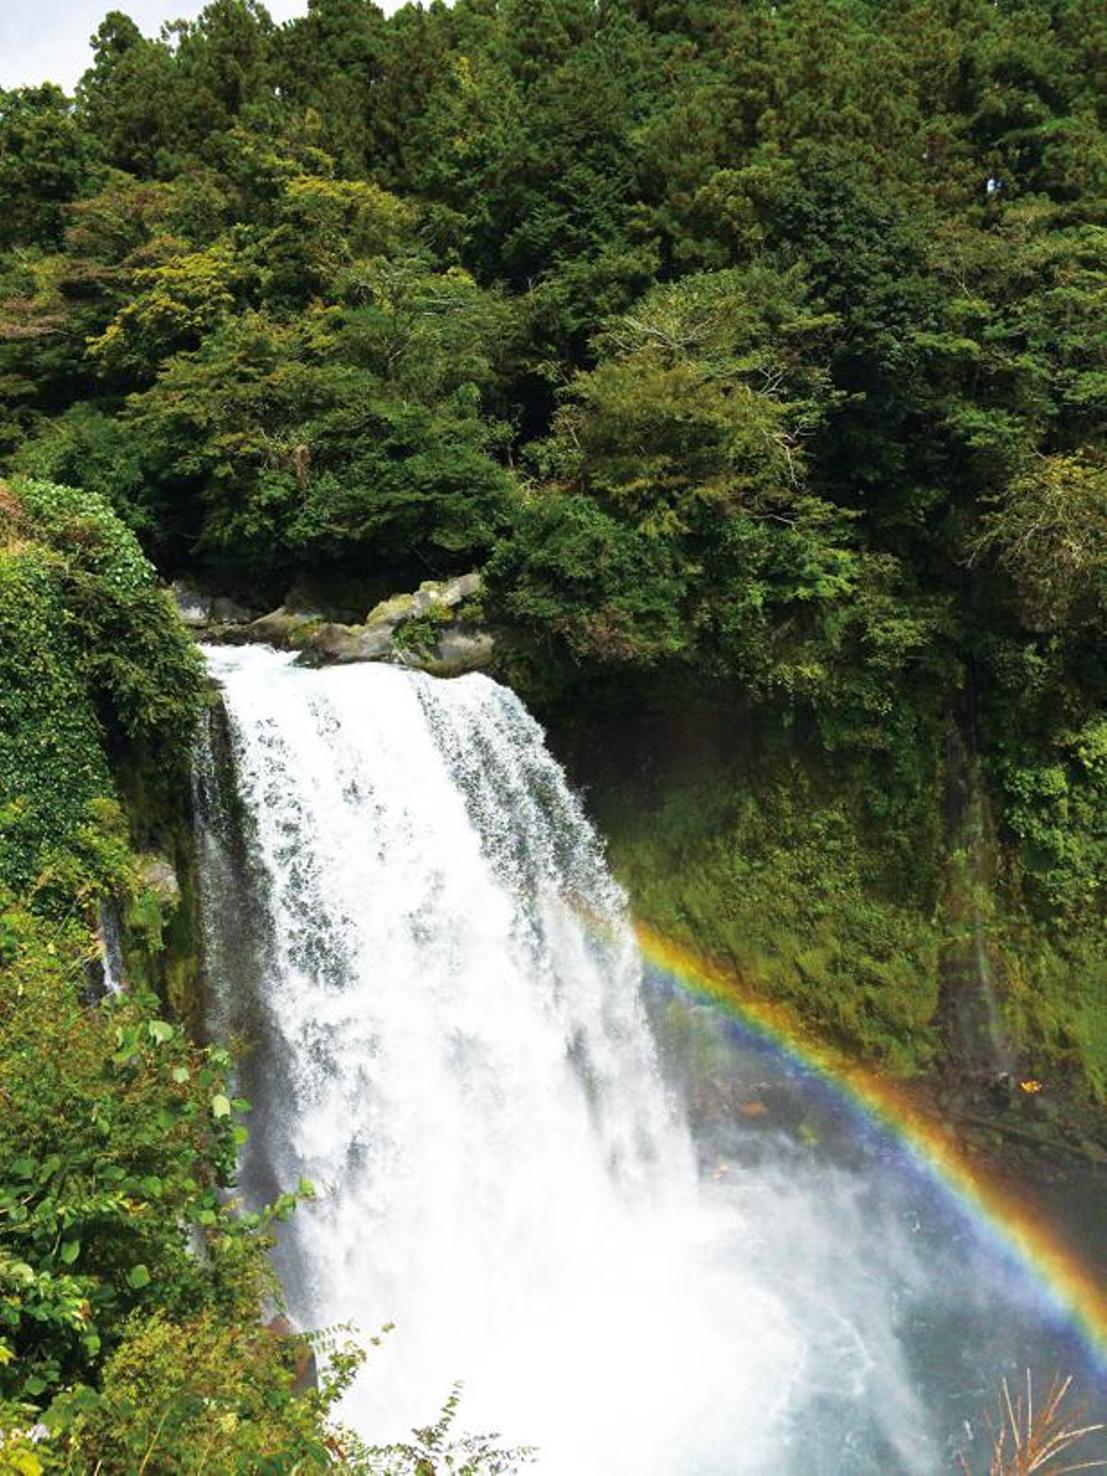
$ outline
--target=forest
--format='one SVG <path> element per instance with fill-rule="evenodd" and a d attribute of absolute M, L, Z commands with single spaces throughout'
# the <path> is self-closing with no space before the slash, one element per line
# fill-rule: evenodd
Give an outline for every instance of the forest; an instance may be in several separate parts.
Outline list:
<path fill-rule="evenodd" d="M 210 1471 L 425 1470 L 419 1455 L 338 1447 L 327 1417 L 359 1355 L 343 1353 L 320 1389 L 296 1382 L 302 1343 L 261 1327 L 256 1308 L 273 1297 L 264 1245 L 305 1184 L 258 1217 L 227 1196 L 247 1104 L 229 1095 L 230 1057 L 190 1031 L 188 988 L 162 957 L 175 923 L 142 858 L 175 834 L 204 677 L 161 584 L 179 578 L 268 610 L 298 587 L 357 610 L 426 579 L 482 571 L 481 619 L 510 633 L 506 673 L 572 755 L 592 723 L 646 755 L 625 714 L 715 710 L 721 758 L 642 821 L 589 764 L 617 864 L 640 910 L 784 997 L 813 1030 L 903 1075 L 933 1070 L 943 1057 L 942 972 L 970 894 L 1003 979 L 1006 1025 L 1024 1058 L 1083 1104 L 1107 1099 L 1107 9 L 1097 0 L 462 0 L 384 13 L 368 0 L 311 0 L 305 17 L 276 25 L 258 0 L 218 0 L 151 39 L 118 9 L 105 16 L 73 96 L 50 82 L 0 92 L 0 1280 L 0 1432 L 0 1471 L 188 1471 L 199 1447 Z M 90 1014 L 85 995 L 98 900 L 122 896 L 147 966 L 144 986 Z M 986 863 L 957 883 L 947 804 L 951 767 L 984 798 Z M 509 1469 L 490 1445 L 471 1452 L 474 1470 Z M 447 1441 L 453 1405 L 425 1440 Z"/>

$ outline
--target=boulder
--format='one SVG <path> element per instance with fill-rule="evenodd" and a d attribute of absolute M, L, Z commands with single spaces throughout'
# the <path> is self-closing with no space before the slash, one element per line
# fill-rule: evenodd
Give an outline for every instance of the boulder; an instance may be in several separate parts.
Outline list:
<path fill-rule="evenodd" d="M 468 599 L 479 596 L 482 590 L 482 578 L 479 572 L 470 572 L 445 582 L 441 594 L 442 602 L 452 609 Z"/>
<path fill-rule="evenodd" d="M 200 627 L 210 623 L 212 600 L 201 592 L 177 580 L 170 587 L 170 592 L 177 607 L 178 612 L 183 623 L 191 628 Z"/>
<path fill-rule="evenodd" d="M 414 593 L 394 596 L 378 604 L 366 618 L 366 625 L 389 624 L 394 627 L 409 619 L 418 618 L 434 611 L 447 611 L 456 609 L 467 599 L 480 593 L 482 585 L 480 573 L 473 572 L 443 581 L 425 580 Z"/>
<path fill-rule="evenodd" d="M 430 653 L 406 651 L 399 653 L 399 659 L 403 664 L 439 677 L 452 677 L 488 667 L 495 657 L 495 641 L 491 633 L 477 626 L 456 624 L 445 627 Z"/>
<path fill-rule="evenodd" d="M 283 649 L 302 649 L 324 622 L 319 612 L 294 610 L 282 606 L 238 629 L 232 638 L 239 641 L 273 645 Z"/>
<path fill-rule="evenodd" d="M 235 643 L 259 643 L 299 652 L 300 663 L 317 666 L 368 661 L 390 661 L 446 678 L 487 667 L 494 658 L 496 646 L 491 633 L 471 621 L 458 618 L 465 601 L 480 595 L 482 578 L 476 572 L 441 581 L 426 580 L 412 593 L 397 594 L 377 604 L 360 625 L 326 619 L 319 610 L 285 604 L 255 619 L 233 601 L 210 597 L 181 585 L 173 588 L 184 619 L 211 639 Z M 410 642 L 396 635 L 407 623 L 428 618 L 426 626 L 414 629 Z"/>
<path fill-rule="evenodd" d="M 139 875 L 143 885 L 155 893 L 163 904 L 171 908 L 176 907 L 180 899 L 180 883 L 175 870 L 171 863 L 164 857 L 153 853 L 141 855 L 138 862 Z"/>
<path fill-rule="evenodd" d="M 249 623 L 255 618 L 255 613 L 226 596 L 212 596 L 182 581 L 176 581 L 169 587 L 182 621 L 191 628 L 199 629 L 217 625 L 237 625 Z"/>
<path fill-rule="evenodd" d="M 309 633 L 302 649 L 300 660 L 303 664 L 324 665 L 389 659 L 393 652 L 393 627 L 382 624 L 373 627 L 326 623 L 316 627 Z"/>
<path fill-rule="evenodd" d="M 217 596 L 210 601 L 210 619 L 213 624 L 235 625 L 249 623 L 255 618 L 255 612 L 248 609 L 229 597 Z"/>
<path fill-rule="evenodd" d="M 401 623 L 426 613 L 430 608 L 431 602 L 429 597 L 421 591 L 414 594 L 401 594 L 393 596 L 381 602 L 370 611 L 365 620 L 365 626 L 393 629 Z"/>

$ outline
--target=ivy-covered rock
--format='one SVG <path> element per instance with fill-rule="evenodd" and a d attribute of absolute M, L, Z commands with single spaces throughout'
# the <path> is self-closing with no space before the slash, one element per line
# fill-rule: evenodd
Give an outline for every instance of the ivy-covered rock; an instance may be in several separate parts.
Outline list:
<path fill-rule="evenodd" d="M 114 795 L 109 754 L 121 744 L 144 744 L 156 752 L 163 767 L 181 766 L 188 756 L 191 727 L 200 710 L 202 683 L 200 660 L 134 537 L 98 496 L 41 482 L 19 481 L 0 487 L 0 884 L 32 890 L 45 900 L 65 894 L 75 857 L 80 857 L 85 887 L 107 881 L 113 861 L 111 805 Z"/>

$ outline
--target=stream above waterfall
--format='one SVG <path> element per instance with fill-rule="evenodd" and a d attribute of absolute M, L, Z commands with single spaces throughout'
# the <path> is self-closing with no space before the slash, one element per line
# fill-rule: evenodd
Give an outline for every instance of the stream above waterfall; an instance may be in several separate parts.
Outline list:
<path fill-rule="evenodd" d="M 257 1202 L 308 1177 L 319 1197 L 298 1210 L 275 1252 L 292 1315 L 304 1328 L 355 1322 L 366 1339 L 394 1323 L 345 1403 L 343 1418 L 382 1442 L 434 1417 L 456 1380 L 464 1380 L 463 1423 L 536 1447 L 544 1476 L 863 1476 L 949 1471 L 960 1449 L 979 1465 L 1001 1379 L 1073 1372 L 1092 1413 L 1106 1406 L 1101 1371 L 1034 1276 L 912 1165 L 897 1143 L 862 1124 L 826 1086 L 642 964 L 623 898 L 583 810 L 518 697 L 481 675 L 448 682 L 378 664 L 310 672 L 285 655 L 255 647 L 206 653 L 225 697 L 196 760 L 198 839 L 212 1031 L 249 1042 L 240 1075 L 256 1111 L 241 1166 L 244 1193 Z"/>

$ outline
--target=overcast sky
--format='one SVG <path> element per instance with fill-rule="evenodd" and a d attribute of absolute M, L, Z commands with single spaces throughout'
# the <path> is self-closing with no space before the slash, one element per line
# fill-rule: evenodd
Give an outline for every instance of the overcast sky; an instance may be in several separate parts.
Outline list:
<path fill-rule="evenodd" d="M 130 16 L 148 35 L 156 35 L 163 21 L 194 17 L 202 10 L 204 0 L 0 0 L 0 86 L 7 87 L 53 80 L 70 90 L 91 61 L 88 41 L 107 12 L 117 8 Z M 273 19 L 282 20 L 306 13 L 308 0 L 264 0 Z M 383 6 L 389 12 L 397 7 L 397 1 Z"/>

